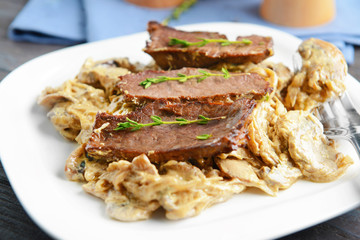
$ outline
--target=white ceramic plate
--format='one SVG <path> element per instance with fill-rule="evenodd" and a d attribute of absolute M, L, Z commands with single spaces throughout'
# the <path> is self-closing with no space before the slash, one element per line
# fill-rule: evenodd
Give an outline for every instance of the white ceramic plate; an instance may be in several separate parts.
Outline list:
<path fill-rule="evenodd" d="M 310 226 L 343 213 L 358 206 L 360 202 L 359 160 L 353 148 L 346 142 L 340 142 L 340 149 L 353 157 L 355 163 L 340 180 L 330 183 L 322 184 L 300 181 L 289 189 L 279 193 L 278 197 L 271 197 L 252 190 L 235 196 L 228 201 L 212 207 L 196 217 L 178 221 L 168 221 L 158 212 L 151 220 L 131 223 L 126 223 L 113 220 L 106 216 L 104 202 L 83 192 L 80 184 L 66 180 L 63 170 L 66 158 L 77 145 L 65 140 L 57 133 L 46 116 L 46 111 L 36 104 L 37 97 L 46 86 L 57 86 L 76 75 L 85 59 L 91 57 L 97 60 L 112 57 L 128 57 L 132 60 L 147 63 L 151 58 L 141 51 L 148 37 L 147 32 L 133 35 L 71 47 L 39 57 L 21 66 L 6 77 L 0 85 L 0 152 L 3 165 L 13 188 L 24 208 L 37 224 L 53 237 L 63 239 L 104 239 L 108 238 L 147 239 L 194 239 L 198 237 L 209 239 L 259 239 L 279 237 Z M 232 40 L 238 35 L 256 34 L 272 36 L 275 44 L 275 55 L 271 60 L 280 61 L 291 67 L 292 55 L 300 44 L 300 40 L 288 34 L 275 30 L 255 25 L 234 23 L 210 23 L 185 26 L 185 30 L 217 31 L 226 34 Z M 355 92 L 360 92 L 360 84 L 349 75 L 347 82 L 351 94 L 359 104 L 360 98 Z"/>

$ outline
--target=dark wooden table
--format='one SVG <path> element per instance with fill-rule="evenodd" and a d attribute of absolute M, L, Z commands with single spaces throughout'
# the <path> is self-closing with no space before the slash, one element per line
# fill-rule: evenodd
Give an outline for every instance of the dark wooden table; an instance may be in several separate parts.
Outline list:
<path fill-rule="evenodd" d="M 65 46 L 47 45 L 43 45 L 27 43 L 19 43 L 13 42 L 7 39 L 7 29 L 12 20 L 22 8 L 27 0 L 0 0 L 0 81 L 9 73 L 17 67 L 31 59 L 41 55 L 64 47 Z M 41 230 L 28 216 L 21 206 L 14 193 L 11 187 L 1 164 L 0 165 L 0 239 L 51 239 L 48 235 Z M 283 239 L 325 239 L 329 240 L 350 239 L 360 239 L 360 207 L 338 217 L 304 230 L 282 238 Z M 355 63 L 349 67 L 349 71 L 355 78 L 360 79 L 360 48 L 356 48 Z"/>

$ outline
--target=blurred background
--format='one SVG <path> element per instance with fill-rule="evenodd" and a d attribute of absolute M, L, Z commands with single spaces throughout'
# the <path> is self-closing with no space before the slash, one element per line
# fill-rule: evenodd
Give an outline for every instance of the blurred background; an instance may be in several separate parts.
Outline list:
<path fill-rule="evenodd" d="M 146 24 L 150 19 L 166 23 L 171 26 L 177 26 L 187 24 L 209 22 L 238 22 L 258 24 L 282 30 L 304 39 L 311 37 L 315 37 L 331 42 L 341 49 L 349 65 L 349 71 L 355 78 L 360 79 L 360 1 L 356 0 L 225 0 L 167 0 L 66 0 L 0 0 L 0 82 L 10 72 L 25 62 L 36 57 L 55 50 L 83 43 L 126 35 L 146 30 Z M 0 223 L 0 239 L 51 239 L 48 235 L 36 226 L 23 210 L 11 188 L 5 173 L 1 165 L 0 172 L 0 204 L 1 208 Z M 283 238 L 284 239 L 360 239 L 360 207 L 343 215 L 313 227 Z"/>

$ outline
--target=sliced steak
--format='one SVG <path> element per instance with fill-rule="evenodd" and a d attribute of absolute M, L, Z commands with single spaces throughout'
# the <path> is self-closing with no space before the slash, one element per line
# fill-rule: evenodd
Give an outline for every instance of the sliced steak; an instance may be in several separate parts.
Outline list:
<path fill-rule="evenodd" d="M 157 101 L 147 104 L 140 109 L 123 116 L 117 115 L 110 115 L 106 113 L 98 113 L 96 119 L 92 135 L 86 146 L 87 156 L 94 159 L 109 161 L 115 161 L 123 159 L 130 160 L 136 156 L 145 153 L 153 163 L 159 163 L 170 160 L 184 161 L 194 159 L 209 158 L 217 154 L 234 150 L 240 145 L 245 144 L 247 133 L 246 126 L 249 120 L 249 117 L 257 101 L 246 98 L 241 98 L 232 103 L 224 104 L 217 104 L 193 102 L 169 105 L 163 101 Z M 161 117 L 163 121 L 175 121 L 179 113 L 182 118 L 190 120 L 198 119 L 199 114 L 209 118 L 226 117 L 225 119 L 213 120 L 203 125 L 195 123 L 183 126 L 166 124 L 148 127 L 144 127 L 137 131 L 123 130 L 114 130 L 119 122 L 125 122 L 127 117 L 132 120 L 142 123 L 147 123 L 152 122 L 149 116 L 156 115 Z M 211 134 L 211 137 L 205 140 L 200 140 L 196 137 L 203 134 Z"/>
<path fill-rule="evenodd" d="M 227 39 L 226 36 L 215 32 L 188 32 L 177 30 L 173 28 L 162 25 L 156 22 L 148 22 L 148 31 L 150 35 L 150 41 L 147 42 L 146 47 L 144 51 L 153 57 L 157 64 L 163 69 L 178 69 L 184 67 L 209 67 L 218 63 L 221 62 L 237 64 L 248 62 L 258 63 L 270 56 L 273 55 L 273 42 L 271 37 L 265 37 L 256 35 L 237 37 L 238 41 L 245 38 L 251 40 L 252 44 L 233 44 L 226 46 L 222 46 L 221 43 L 209 43 L 202 47 L 196 46 L 183 47 L 183 46 L 179 44 L 172 46 L 168 45 L 171 38 L 176 38 L 192 42 L 197 42 L 201 41 L 200 38 L 213 39 Z"/>
<path fill-rule="evenodd" d="M 124 96 L 126 102 L 137 102 L 137 103 L 154 101 L 158 99 L 162 99 L 171 102 L 199 101 L 202 102 L 227 102 L 232 101 L 242 96 L 248 96 L 252 98 L 259 99 L 263 96 L 272 91 L 270 84 L 263 79 L 258 73 L 231 73 L 231 77 L 226 79 L 222 76 L 211 76 L 198 83 L 199 78 L 190 79 L 183 83 L 176 81 L 169 81 L 153 84 L 149 87 L 145 89 L 140 83 L 148 78 L 155 78 L 160 76 L 175 77 L 179 74 L 190 75 L 200 75 L 199 69 L 193 68 L 184 68 L 179 70 L 165 71 L 152 71 L 150 70 L 138 73 L 121 76 L 120 80 L 115 88 L 115 94 L 119 94 Z M 213 71 L 202 69 L 208 72 L 224 75 L 223 72 Z"/>

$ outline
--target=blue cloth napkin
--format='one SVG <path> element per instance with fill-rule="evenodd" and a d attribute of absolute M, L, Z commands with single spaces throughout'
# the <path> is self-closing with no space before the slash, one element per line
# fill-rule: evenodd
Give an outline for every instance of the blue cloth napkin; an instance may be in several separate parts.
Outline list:
<path fill-rule="evenodd" d="M 10 39 L 17 41 L 28 41 L 40 43 L 47 43 L 71 45 L 83 42 L 89 42 L 145 31 L 148 20 L 162 21 L 171 14 L 173 9 L 169 8 L 163 9 L 152 9 L 133 5 L 123 0 L 30 0 L 24 8 L 9 26 L 8 35 Z M 259 14 L 259 7 L 262 0 L 199 0 L 196 4 L 181 16 L 180 19 L 171 21 L 168 25 L 173 26 L 196 23 L 224 21 L 254 23 L 278 29 L 292 34 L 304 39 L 311 37 L 319 38 L 333 43 L 342 51 L 348 63 L 354 63 L 354 45 L 360 45 L 360 0 L 336 0 L 337 13 L 335 18 L 330 23 L 315 27 L 299 28 L 291 28 L 272 24 L 262 19 Z"/>
<path fill-rule="evenodd" d="M 86 40 L 85 25 L 85 18 L 81 0 L 30 0 L 10 25 L 8 31 L 8 37 L 15 41 L 26 41 L 38 43 L 49 44 L 71 45 L 87 41 Z"/>

